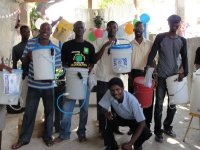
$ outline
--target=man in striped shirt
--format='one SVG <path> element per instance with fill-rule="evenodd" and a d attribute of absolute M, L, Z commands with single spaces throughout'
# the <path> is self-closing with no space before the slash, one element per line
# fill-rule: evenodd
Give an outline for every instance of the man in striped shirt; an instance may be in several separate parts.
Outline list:
<path fill-rule="evenodd" d="M 37 111 L 40 98 L 44 99 L 43 100 L 44 110 L 45 121 L 44 122 L 44 130 L 43 139 L 44 143 L 48 146 L 52 146 L 54 143 L 52 138 L 53 124 L 53 117 L 54 95 L 54 85 L 52 80 L 35 80 L 34 77 L 34 70 L 33 65 L 32 52 L 37 49 L 43 49 L 41 48 L 49 49 L 49 51 L 54 59 L 55 57 L 55 62 L 53 62 L 53 66 L 56 67 L 61 66 L 61 58 L 60 49 L 53 44 L 49 39 L 50 36 L 52 32 L 52 28 L 50 24 L 48 23 L 43 23 L 40 28 L 39 33 L 40 33 L 38 37 L 33 39 L 29 40 L 22 56 L 23 59 L 23 63 L 28 64 L 29 64 L 28 85 L 28 91 L 26 101 L 25 111 L 23 119 L 21 132 L 19 136 L 18 142 L 13 145 L 12 144 L 12 149 L 17 149 L 24 145 L 28 144 L 30 141 L 32 134 L 34 126 Z"/>

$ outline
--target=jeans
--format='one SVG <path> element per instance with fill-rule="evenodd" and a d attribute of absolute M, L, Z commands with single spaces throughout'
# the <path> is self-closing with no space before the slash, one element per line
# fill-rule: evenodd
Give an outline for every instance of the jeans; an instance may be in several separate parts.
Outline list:
<path fill-rule="evenodd" d="M 68 139 L 70 138 L 71 130 L 70 132 L 71 126 L 71 120 L 73 112 L 75 106 L 76 100 L 68 99 L 66 98 L 63 106 L 63 110 L 66 112 L 62 117 L 60 133 L 59 137 L 62 139 Z M 88 116 L 88 109 L 89 101 L 90 91 L 88 85 L 86 88 L 86 96 L 85 100 L 79 100 L 79 105 L 81 106 L 83 104 L 83 106 L 80 110 L 79 122 L 79 126 L 77 131 L 77 135 L 80 136 L 85 136 L 86 127 Z M 84 105 L 83 103 L 84 102 Z"/>
<path fill-rule="evenodd" d="M 139 124 L 135 121 L 137 120 L 129 120 L 122 118 L 116 114 L 114 118 L 112 119 L 114 120 L 110 120 L 106 119 L 106 125 L 103 131 L 104 144 L 105 142 L 107 145 L 108 146 L 114 145 L 115 142 L 116 144 L 115 138 L 113 132 L 114 132 L 113 130 L 114 128 L 112 127 L 116 125 L 119 126 L 128 126 L 133 132 L 134 133 L 137 129 Z M 145 126 L 144 130 L 143 131 L 137 140 L 135 141 L 134 146 L 138 147 L 142 146 L 142 145 L 146 140 L 150 138 L 152 134 L 150 130 L 150 129 Z"/>
<path fill-rule="evenodd" d="M 28 91 L 26 101 L 25 112 L 23 118 L 21 132 L 19 137 L 19 141 L 26 142 L 24 143 L 29 143 L 31 138 L 35 122 L 36 115 L 40 99 L 41 98 L 42 98 L 44 107 L 44 113 L 45 117 L 44 124 L 44 128 L 43 139 L 48 140 L 52 138 L 53 126 L 53 115 L 54 97 L 54 89 L 37 89 L 30 87 L 28 87 Z"/>
<path fill-rule="evenodd" d="M 158 77 L 158 84 L 156 90 L 156 98 L 154 114 L 155 127 L 154 128 L 154 133 L 160 135 L 158 134 L 162 134 L 161 125 L 162 116 L 163 104 L 164 98 L 167 91 L 166 82 L 166 78 L 164 78 Z M 167 115 L 165 119 L 163 124 L 165 129 L 167 130 L 171 130 L 172 128 L 171 124 L 173 120 L 174 116 L 176 112 L 176 105 L 168 105 L 167 111 Z"/>

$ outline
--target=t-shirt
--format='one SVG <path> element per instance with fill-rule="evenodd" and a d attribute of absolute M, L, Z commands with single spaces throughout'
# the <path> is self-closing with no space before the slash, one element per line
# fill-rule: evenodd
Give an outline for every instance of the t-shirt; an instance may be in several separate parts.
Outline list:
<path fill-rule="evenodd" d="M 73 38 L 73 40 L 68 41 L 63 44 L 61 52 L 61 59 L 63 66 L 71 67 L 88 68 L 90 64 L 95 64 L 95 50 L 94 46 L 90 43 L 86 41 L 82 42 L 76 42 Z"/>
<path fill-rule="evenodd" d="M 125 119 L 132 120 L 136 120 L 138 122 L 144 121 L 145 119 L 144 115 L 142 111 L 142 109 L 137 99 L 130 93 L 126 91 L 124 91 L 124 96 L 123 101 L 124 102 L 120 103 L 111 96 L 110 90 L 107 90 L 107 91 L 98 104 L 102 107 L 107 110 L 112 106 L 112 107 L 119 116 Z"/>
<path fill-rule="evenodd" d="M 20 42 L 20 43 L 14 46 L 12 52 L 12 59 L 13 61 L 17 61 L 21 60 L 23 52 L 27 43 L 28 42 Z"/>
<path fill-rule="evenodd" d="M 196 51 L 195 59 L 194 64 L 199 64 L 200 66 L 200 47 L 198 47 Z"/>

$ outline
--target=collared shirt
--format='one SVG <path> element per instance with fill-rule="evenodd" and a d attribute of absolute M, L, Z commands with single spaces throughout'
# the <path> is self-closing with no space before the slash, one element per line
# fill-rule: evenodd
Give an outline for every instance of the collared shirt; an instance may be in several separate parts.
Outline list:
<path fill-rule="evenodd" d="M 104 52 L 101 58 L 97 63 L 96 70 L 96 76 L 97 80 L 105 82 L 108 82 L 111 78 L 115 77 L 119 77 L 121 75 L 119 74 L 118 74 L 114 72 L 113 73 L 112 65 L 112 61 L 111 54 L 108 54 L 108 49 L 111 47 L 107 46 L 109 47 L 106 47 Z M 101 38 L 103 39 L 98 39 L 95 44 L 96 48 L 97 53 L 102 47 L 109 39 L 107 38 Z M 118 44 L 118 41 L 117 42 Z"/>
<path fill-rule="evenodd" d="M 28 82 L 28 86 L 33 88 L 40 89 L 47 89 L 54 88 L 54 86 L 53 82 L 43 82 L 38 80 L 34 80 L 34 74 L 33 65 L 33 61 L 31 61 L 29 65 Z M 38 47 L 38 45 L 42 47 L 39 43 L 38 40 L 38 38 L 32 38 L 34 39 L 30 39 L 27 44 L 25 48 L 24 53 L 23 52 L 22 58 L 26 56 L 29 52 L 31 52 Z M 52 47 L 55 51 L 55 67 L 60 67 L 61 65 L 61 53 L 59 48 L 50 41 L 49 45 L 46 45 Z"/>
<path fill-rule="evenodd" d="M 118 103 L 118 101 L 114 99 L 111 95 L 110 90 L 107 90 L 106 94 L 103 96 L 99 103 L 100 106 L 107 110 L 112 106 L 116 113 L 121 117 L 125 119 L 132 120 L 136 120 L 138 122 L 144 121 L 145 119 L 145 118 L 139 103 L 138 101 L 133 95 L 126 91 L 124 91 L 124 96 L 123 101 L 122 103 Z"/>
<path fill-rule="evenodd" d="M 145 65 L 146 67 L 148 56 L 149 54 L 152 46 L 152 42 L 146 39 L 142 39 L 144 40 L 139 44 L 136 40 L 134 40 L 130 43 L 133 45 L 132 62 L 132 69 L 135 69 L 144 70 Z"/>

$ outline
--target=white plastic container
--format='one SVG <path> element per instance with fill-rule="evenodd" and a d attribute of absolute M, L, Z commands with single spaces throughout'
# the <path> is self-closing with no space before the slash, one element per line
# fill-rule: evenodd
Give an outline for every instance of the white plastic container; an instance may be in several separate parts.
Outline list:
<path fill-rule="evenodd" d="M 66 96 L 68 99 L 76 100 L 80 100 L 84 99 L 86 95 L 88 76 L 88 71 L 90 70 L 83 68 L 78 68 L 73 67 L 69 68 L 66 68 L 66 92 L 70 94 Z M 81 74 L 82 78 L 81 80 L 79 76 L 78 77 L 78 73 Z"/>
<path fill-rule="evenodd" d="M 193 74 L 192 85 L 190 99 L 191 100 L 190 103 L 190 112 L 195 114 L 199 114 L 200 116 L 200 89 L 199 91 L 200 85 L 199 87 L 200 83 L 200 69 L 198 70 L 194 73 Z"/>
<path fill-rule="evenodd" d="M 185 76 L 181 82 L 178 82 L 178 75 L 173 75 L 175 76 L 171 76 L 166 79 L 166 81 L 169 97 L 169 101 L 170 105 L 177 104 L 185 104 L 189 102 L 188 91 L 187 79 Z"/>
<path fill-rule="evenodd" d="M 55 51 L 53 57 L 51 54 L 51 50 L 52 46 L 45 46 L 40 48 L 39 48 L 32 51 L 33 65 L 34 76 L 34 80 L 51 80 L 55 79 Z"/>
<path fill-rule="evenodd" d="M 22 70 L 13 69 L 12 72 L 13 73 L 4 72 L 0 71 L 0 104 L 13 105 L 17 105 L 19 100 L 20 94 L 21 91 L 20 91 L 22 76 Z"/>
<path fill-rule="evenodd" d="M 113 71 L 116 73 L 126 73 L 131 71 L 131 66 L 132 50 L 132 46 L 129 44 L 121 44 L 117 45 L 113 45 L 111 48 L 112 65 Z"/>

